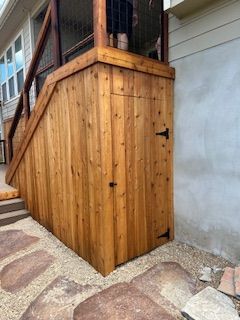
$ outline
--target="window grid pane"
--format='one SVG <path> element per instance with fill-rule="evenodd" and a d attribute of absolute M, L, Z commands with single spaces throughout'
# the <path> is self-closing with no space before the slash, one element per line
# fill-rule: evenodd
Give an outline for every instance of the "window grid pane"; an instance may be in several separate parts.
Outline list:
<path fill-rule="evenodd" d="M 12 47 L 8 49 L 7 54 L 7 65 L 8 73 L 8 77 L 11 77 L 14 73 L 13 58 L 12 51 Z"/>
<path fill-rule="evenodd" d="M 6 81 L 6 73 L 5 64 L 5 60 L 3 56 L 0 60 L 0 82 L 1 84 Z"/>
<path fill-rule="evenodd" d="M 7 87 L 5 82 L 2 86 L 2 97 L 4 102 L 7 101 Z"/>
<path fill-rule="evenodd" d="M 18 70 L 23 67 L 23 53 L 22 46 L 21 35 L 15 42 L 15 60 L 16 70 Z"/>
<path fill-rule="evenodd" d="M 22 91 L 24 80 L 23 73 L 23 69 L 17 72 L 17 81 L 18 93 L 20 93 L 21 89 Z"/>
<path fill-rule="evenodd" d="M 11 98 L 15 96 L 14 81 L 14 77 L 13 77 L 11 78 L 10 78 L 8 82 L 9 88 L 9 97 Z"/>

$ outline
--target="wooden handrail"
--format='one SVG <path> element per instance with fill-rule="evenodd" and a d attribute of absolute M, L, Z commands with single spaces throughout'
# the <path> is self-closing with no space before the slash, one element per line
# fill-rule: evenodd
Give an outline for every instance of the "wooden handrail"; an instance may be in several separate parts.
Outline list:
<path fill-rule="evenodd" d="M 51 0 L 51 26 L 52 30 L 53 46 L 53 57 L 54 65 L 55 69 L 59 68 L 62 64 L 62 57 L 61 38 L 60 34 L 59 15 L 59 1 L 57 0 Z"/>
<path fill-rule="evenodd" d="M 51 23 L 51 10 L 52 4 L 50 3 L 47 10 L 43 23 L 39 33 L 34 54 L 30 64 L 29 68 L 19 100 L 14 116 L 8 135 L 8 139 L 9 159 L 11 162 L 13 155 L 13 145 L 12 140 L 21 117 L 23 110 L 25 115 L 26 121 L 30 118 L 30 113 L 29 92 L 31 87 L 37 70 L 43 53 L 47 42 Z"/>
<path fill-rule="evenodd" d="M 47 10 L 44 20 L 43 24 L 39 33 L 36 45 L 36 48 L 32 59 L 30 65 L 25 81 L 24 85 L 24 89 L 25 91 L 29 91 L 30 89 L 38 67 L 48 38 L 47 36 L 50 29 L 51 19 L 51 3 L 50 3 Z"/>

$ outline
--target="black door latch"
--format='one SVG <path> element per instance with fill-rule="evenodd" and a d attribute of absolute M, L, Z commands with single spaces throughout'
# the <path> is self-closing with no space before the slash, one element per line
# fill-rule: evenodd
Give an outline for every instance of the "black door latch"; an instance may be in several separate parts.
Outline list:
<path fill-rule="evenodd" d="M 112 187 L 117 186 L 117 183 L 111 182 L 110 181 L 109 186 Z"/>
<path fill-rule="evenodd" d="M 166 128 L 166 130 L 162 132 L 157 132 L 156 135 L 165 136 L 167 140 L 168 138 L 169 140 L 169 128 Z"/>

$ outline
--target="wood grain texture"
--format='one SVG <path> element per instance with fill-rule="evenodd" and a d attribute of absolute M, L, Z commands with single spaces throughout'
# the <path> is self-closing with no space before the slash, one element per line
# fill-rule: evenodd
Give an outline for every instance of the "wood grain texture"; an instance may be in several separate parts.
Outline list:
<path fill-rule="evenodd" d="M 113 168 L 114 182 L 118 184 L 114 189 L 114 220 L 115 256 L 116 264 L 120 264 L 151 250 L 163 243 L 164 239 L 157 238 L 166 232 L 172 225 L 171 187 L 171 179 L 172 175 L 171 168 L 171 154 L 168 149 L 171 145 L 165 137 L 156 136 L 156 132 L 164 131 L 167 127 L 172 130 L 171 117 L 172 112 L 171 107 L 171 81 L 163 78 L 115 67 L 112 71 L 111 102 L 112 114 L 113 156 Z"/>
<path fill-rule="evenodd" d="M 15 153 L 20 144 L 24 134 L 25 128 L 25 121 L 24 117 L 21 117 L 13 139 L 13 150 Z M 3 123 L 4 137 L 8 137 L 8 134 L 12 123 L 12 119 L 9 119 Z M 6 139 L 6 157 L 7 163 L 9 163 L 8 154 L 9 156 L 8 147 L 8 142 Z"/>
<path fill-rule="evenodd" d="M 115 266 L 144 253 L 166 242 L 167 238 L 157 238 L 160 234 L 165 233 L 169 227 L 173 239 L 172 193 L 172 79 L 157 75 L 107 63 L 98 62 L 91 65 L 62 78 L 57 77 L 54 83 L 52 76 L 48 79 L 38 99 L 35 111 L 27 126 L 24 139 L 11 165 L 7 176 L 12 185 L 18 189 L 33 217 L 105 276 L 114 270 Z M 164 131 L 168 126 L 170 130 L 170 140 L 156 135 L 156 131 Z M 118 183 L 114 188 L 109 187 L 110 182 Z"/>

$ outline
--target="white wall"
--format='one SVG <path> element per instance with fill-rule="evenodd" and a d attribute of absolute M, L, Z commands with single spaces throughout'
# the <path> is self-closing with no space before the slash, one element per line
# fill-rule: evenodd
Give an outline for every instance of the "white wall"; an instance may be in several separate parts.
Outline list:
<path fill-rule="evenodd" d="M 228 1 L 226 6 L 217 7 L 201 17 L 201 14 L 183 25 L 179 20 L 177 29 L 176 18 L 171 18 L 170 23 L 174 22 L 171 26 L 171 65 L 176 68 L 174 119 L 174 183 L 176 239 L 191 244 L 227 258 L 235 262 L 240 262 L 240 32 L 237 36 L 228 30 L 234 30 L 235 22 L 239 23 L 240 17 L 240 1 Z M 220 23 L 225 25 L 216 27 Z M 219 32 L 219 37 L 214 36 Z M 219 20 L 215 17 L 219 16 Z"/>

